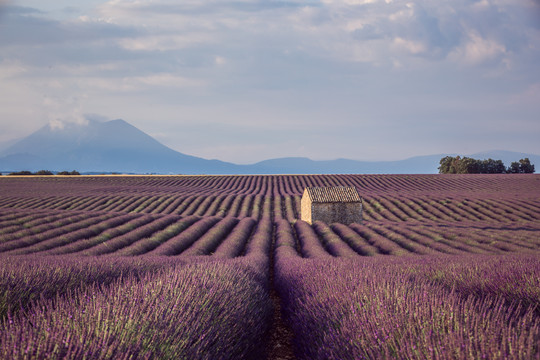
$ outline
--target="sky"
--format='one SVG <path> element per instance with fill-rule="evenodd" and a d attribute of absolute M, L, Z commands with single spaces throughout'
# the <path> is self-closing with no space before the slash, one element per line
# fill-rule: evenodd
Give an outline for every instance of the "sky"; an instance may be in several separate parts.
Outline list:
<path fill-rule="evenodd" d="M 299 156 L 319 160 L 342 158 L 361 160 L 397 160 L 419 155 L 451 153 L 466 154 L 495 149 L 540 154 L 540 0 L 416 0 L 297 0 L 209 0 L 77 0 L 0 0 L 0 144 L 21 138 L 50 123 L 59 129 L 66 123 L 85 124 L 88 119 L 123 119 L 166 145 L 185 154 L 245 164 L 272 158 Z"/>

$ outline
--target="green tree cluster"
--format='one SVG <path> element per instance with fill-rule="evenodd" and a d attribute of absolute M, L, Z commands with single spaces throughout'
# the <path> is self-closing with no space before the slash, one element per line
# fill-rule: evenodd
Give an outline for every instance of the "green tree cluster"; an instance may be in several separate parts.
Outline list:
<path fill-rule="evenodd" d="M 465 157 L 455 156 L 457 157 L 447 156 L 440 160 L 439 173 L 444 174 L 480 174 L 515 173 L 534 173 L 535 171 L 534 166 L 528 158 L 520 159 L 519 162 L 513 162 L 507 169 L 502 161 L 503 160 L 492 160 L 494 159 L 481 160 Z"/>
<path fill-rule="evenodd" d="M 34 173 L 24 170 L 25 171 L 12 172 L 7 175 L 54 175 L 54 173 L 48 170 L 40 170 Z M 74 170 L 70 172 L 66 171 L 64 171 L 58 172 L 57 175 L 80 175 L 79 171 Z"/>
<path fill-rule="evenodd" d="M 533 164 L 531 164 L 528 158 L 523 158 L 525 159 L 520 159 L 519 162 L 512 162 L 510 166 L 507 170 L 508 173 L 533 173 L 535 172 L 535 168 Z"/>
<path fill-rule="evenodd" d="M 48 170 L 40 170 L 36 172 L 35 171 L 35 175 L 54 175 L 53 172 L 52 172 Z"/>
<path fill-rule="evenodd" d="M 24 171 L 12 172 L 7 175 L 33 175 L 33 173 L 29 171 L 23 170 Z"/>

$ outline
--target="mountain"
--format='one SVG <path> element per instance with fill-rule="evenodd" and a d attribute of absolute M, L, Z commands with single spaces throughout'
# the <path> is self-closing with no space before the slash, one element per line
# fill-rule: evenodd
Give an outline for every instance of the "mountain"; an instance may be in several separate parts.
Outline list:
<path fill-rule="evenodd" d="M 274 174 L 278 173 L 289 174 L 334 174 L 338 173 L 391 174 L 409 174 L 414 173 L 423 174 L 438 173 L 439 161 L 446 156 L 455 156 L 458 154 L 438 154 L 413 157 L 402 160 L 392 161 L 361 161 L 345 159 L 330 160 L 324 161 L 316 161 L 308 158 L 296 157 L 273 159 L 262 161 L 252 165 L 252 173 L 265 173 Z M 528 157 L 532 164 L 537 164 L 536 166 L 540 167 L 540 156 L 532 154 L 499 150 L 493 150 L 467 155 L 460 155 L 482 160 L 491 158 L 497 160 L 501 159 L 507 168 L 513 162 Z"/>
<path fill-rule="evenodd" d="M 0 172 L 8 172 L 26 170 L 35 171 L 44 169 L 53 171 L 72 170 L 89 173 L 100 173 L 117 172 L 121 173 L 194 174 L 308 174 L 371 173 L 385 174 L 422 173 L 437 173 L 440 159 L 450 154 L 440 154 L 414 157 L 397 161 L 362 161 L 342 159 L 318 161 L 307 158 L 295 157 L 272 159 L 249 165 L 241 165 L 215 160 L 209 160 L 188 155 L 172 150 L 123 120 L 115 120 L 103 122 L 89 119 L 86 124 L 65 124 L 59 127 L 47 125 L 30 135 L 0 151 Z M 527 157 L 535 164 L 540 167 L 540 156 L 499 150 L 494 150 L 465 156 L 481 159 L 501 159 L 507 167 L 514 161 Z"/>
<path fill-rule="evenodd" d="M 10 140 L 6 141 L 0 142 L 0 153 L 1 153 L 5 150 L 12 146 L 14 144 L 20 140 Z"/>
<path fill-rule="evenodd" d="M 216 160 L 208 160 L 179 153 L 163 145 L 148 135 L 123 120 L 115 120 L 104 122 L 89 119 L 87 124 L 66 124 L 60 128 L 47 125 L 3 151 L 4 158 L 0 158 L 0 171 L 11 171 L 48 169 L 53 171 L 74 169 L 85 172 L 159 173 L 181 173 L 185 174 L 222 173 L 234 173 L 240 166 Z"/>
<path fill-rule="evenodd" d="M 346 159 L 342 159 L 318 161 L 312 160 L 308 158 L 295 157 L 274 159 L 262 161 L 251 166 L 256 173 L 262 173 L 307 174 L 365 173 L 381 174 L 418 173 L 437 173 L 440 159 L 446 155 L 431 155 L 427 156 L 420 156 L 398 161 L 361 161 Z"/>

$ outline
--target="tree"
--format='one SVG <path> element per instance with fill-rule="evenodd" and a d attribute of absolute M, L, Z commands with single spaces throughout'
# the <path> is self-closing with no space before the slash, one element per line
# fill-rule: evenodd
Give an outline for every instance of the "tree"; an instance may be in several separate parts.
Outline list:
<path fill-rule="evenodd" d="M 519 173 L 520 171 L 520 163 L 518 162 L 512 162 L 510 166 L 508 167 L 507 172 L 508 173 Z"/>
<path fill-rule="evenodd" d="M 533 173 L 535 172 L 535 168 L 533 164 L 531 164 L 529 158 L 523 158 L 525 159 L 520 159 L 519 162 L 512 162 L 510 166 L 507 170 L 508 173 Z"/>
<path fill-rule="evenodd" d="M 505 166 L 502 160 L 497 160 L 495 161 L 494 162 L 494 173 L 505 173 L 506 171 Z"/>
<path fill-rule="evenodd" d="M 478 160 L 472 158 L 464 157 L 458 162 L 457 171 L 457 173 L 462 174 L 473 174 L 480 173 L 481 167 L 481 162 Z"/>
<path fill-rule="evenodd" d="M 32 172 L 24 170 L 25 171 L 12 172 L 7 175 L 32 175 Z"/>
<path fill-rule="evenodd" d="M 53 175 L 53 173 L 51 171 L 47 170 L 40 170 L 36 172 L 35 175 Z"/>
<path fill-rule="evenodd" d="M 70 172 L 66 171 L 62 171 L 57 173 L 57 175 L 80 175 L 80 173 L 78 171 L 74 170 Z"/>
<path fill-rule="evenodd" d="M 447 156 L 440 160 L 439 173 L 444 174 L 460 174 L 481 173 L 481 161 L 472 158 L 466 157 L 461 158 L 460 156 L 453 157 Z"/>
<path fill-rule="evenodd" d="M 519 159 L 520 166 L 519 164 L 520 173 L 533 173 L 535 172 L 535 168 L 533 164 L 531 164 L 529 158 Z"/>
<path fill-rule="evenodd" d="M 439 173 L 444 174 L 490 174 L 513 173 L 521 173 L 534 172 L 534 165 L 531 165 L 528 158 L 522 159 L 518 162 L 513 162 L 507 170 L 502 160 L 487 159 L 481 160 L 465 157 L 462 158 L 459 156 L 454 157 L 450 156 L 446 156 L 440 160 Z"/>
<path fill-rule="evenodd" d="M 505 173 L 506 169 L 502 160 L 494 160 L 490 158 L 489 159 L 481 161 L 481 169 L 480 173 L 492 174 L 499 173 Z"/>
<path fill-rule="evenodd" d="M 456 173 L 455 172 L 453 168 L 454 157 L 448 156 L 446 156 L 440 160 L 439 173 L 444 174 Z"/>

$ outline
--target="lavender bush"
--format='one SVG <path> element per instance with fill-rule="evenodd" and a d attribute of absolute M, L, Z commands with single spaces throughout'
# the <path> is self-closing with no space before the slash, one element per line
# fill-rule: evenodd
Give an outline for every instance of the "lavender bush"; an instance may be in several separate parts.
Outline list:
<path fill-rule="evenodd" d="M 313 228 L 320 238 L 324 246 L 328 252 L 337 257 L 353 258 L 359 255 L 345 242 L 337 235 L 333 231 L 328 225 L 319 221 L 313 222 Z"/>
<path fill-rule="evenodd" d="M 86 239 L 82 239 L 65 245 L 53 248 L 42 253 L 42 254 L 53 255 L 61 255 L 78 253 L 82 253 L 88 249 L 96 246 L 116 237 L 132 232 L 136 232 L 138 228 L 147 224 L 154 220 L 154 216 L 134 214 L 135 218 L 120 226 L 108 229 L 98 235 Z"/>
<path fill-rule="evenodd" d="M 218 217 L 206 217 L 195 223 L 179 234 L 168 240 L 157 247 L 153 250 L 147 253 L 151 255 L 177 255 L 186 249 L 216 224 L 221 219 Z"/>
<path fill-rule="evenodd" d="M 275 248 L 274 247 L 275 255 L 275 261 L 278 262 L 282 260 L 286 260 L 287 258 L 291 257 L 295 258 L 300 256 L 297 250 L 297 244 L 296 239 L 291 226 L 289 222 L 285 220 L 281 220 L 276 223 Z"/>
<path fill-rule="evenodd" d="M 188 216 L 178 220 L 159 232 L 153 234 L 149 237 L 143 238 L 124 248 L 116 252 L 117 255 L 128 255 L 132 256 L 144 254 L 154 249 L 166 241 L 179 234 L 201 219 L 197 216 Z"/>
<path fill-rule="evenodd" d="M 214 251 L 224 238 L 230 233 L 233 228 L 237 225 L 238 221 L 236 218 L 229 217 L 225 217 L 218 223 L 202 236 L 190 247 L 184 251 L 181 255 L 184 256 L 188 256 L 207 255 Z"/>
<path fill-rule="evenodd" d="M 93 225 L 74 231 L 64 235 L 40 242 L 36 244 L 12 251 L 7 253 L 15 255 L 29 254 L 44 251 L 73 243 L 81 239 L 86 239 L 97 235 L 107 230 L 121 225 L 135 218 L 135 216 L 131 214 L 124 214 L 126 215 L 121 215 L 111 218 L 106 218 L 102 221 Z"/>
<path fill-rule="evenodd" d="M 174 222 L 178 220 L 177 216 L 169 216 L 160 217 L 149 223 L 136 229 L 129 233 L 116 237 L 84 251 L 83 252 L 84 255 L 100 255 L 112 253 L 118 250 L 128 246 L 139 240 L 139 239 L 147 237 L 165 228 Z"/>
<path fill-rule="evenodd" d="M 271 305 L 265 289 L 247 272 L 240 266 L 231 266 L 226 263 L 210 262 L 201 264 L 186 265 L 146 276 L 140 280 L 133 278 L 124 279 L 103 290 L 93 287 L 82 290 L 70 297 L 54 302 L 45 302 L 27 312 L 24 317 L 10 317 L 4 322 L 0 336 L 0 358 L 15 358 L 124 359 L 259 359 L 264 357 L 264 345 L 271 312 Z"/>
<path fill-rule="evenodd" d="M 114 215 L 92 214 L 87 214 L 83 215 L 74 215 L 69 217 L 45 224 L 42 226 L 35 228 L 31 228 L 12 235 L 5 238 L 3 242 L 0 245 L 0 252 L 4 252 L 25 247 L 30 246 L 45 240 L 56 237 L 87 227 L 105 219 L 112 217 Z"/>
<path fill-rule="evenodd" d="M 98 286 L 106 286 L 117 278 L 128 276 L 138 276 L 138 274 L 154 270 L 162 267 L 164 263 L 163 258 L 156 261 L 142 258 L 133 259 L 129 261 L 120 258 L 110 259 L 91 257 L 56 257 L 34 256 L 17 257 L 11 256 L 0 256 L 0 319 L 4 318 L 8 312 L 14 313 L 29 307 L 31 303 L 40 300 L 54 298 L 94 284 Z"/>
<path fill-rule="evenodd" d="M 309 258 L 330 258 L 332 257 L 324 248 L 319 240 L 318 236 L 313 229 L 307 222 L 301 220 L 297 220 L 294 225 L 295 229 L 303 256 Z"/>
<path fill-rule="evenodd" d="M 219 258 L 233 258 L 240 255 L 251 235 L 256 224 L 256 222 L 254 219 L 246 217 L 239 221 L 238 224 L 221 244 L 217 248 L 212 256 Z"/>
<path fill-rule="evenodd" d="M 266 218 L 262 218 L 259 222 L 251 238 L 246 247 L 246 251 L 245 255 L 256 254 L 263 254 L 267 257 L 270 253 L 272 245 L 273 223 L 270 219 Z"/>
<path fill-rule="evenodd" d="M 429 265 L 422 264 L 423 258 L 360 258 L 356 260 L 334 259 L 303 259 L 291 256 L 286 258 L 278 257 L 276 264 L 276 285 L 281 295 L 288 320 L 294 331 L 297 356 L 301 359 L 353 359 L 396 358 L 419 359 L 534 359 L 540 357 L 540 319 L 533 305 L 522 303 L 506 303 L 500 291 L 481 291 L 474 295 L 467 295 L 458 289 L 450 289 L 421 275 L 423 269 L 427 269 L 442 261 L 451 264 L 451 258 L 432 257 Z M 535 269 L 528 273 L 538 275 Z M 529 285 L 519 286 L 522 290 Z"/>
<path fill-rule="evenodd" d="M 364 256 L 373 256 L 379 253 L 377 248 L 371 245 L 365 240 L 357 233 L 347 226 L 339 223 L 336 223 L 331 225 L 332 230 L 352 248 L 357 253 Z"/>
<path fill-rule="evenodd" d="M 377 248 L 380 253 L 390 255 L 405 255 L 409 252 L 398 245 L 394 242 L 386 238 L 375 232 L 368 227 L 364 225 L 354 223 L 349 226 L 353 230 L 369 243 L 373 247 Z"/>

